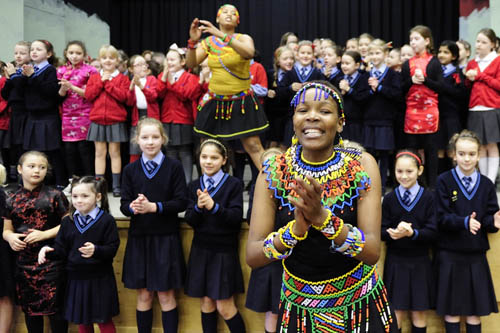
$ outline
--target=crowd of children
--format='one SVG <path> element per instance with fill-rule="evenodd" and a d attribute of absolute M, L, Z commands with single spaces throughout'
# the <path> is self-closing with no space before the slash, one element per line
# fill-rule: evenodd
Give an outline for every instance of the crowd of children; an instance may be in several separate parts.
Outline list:
<path fill-rule="evenodd" d="M 165 55 L 148 52 L 130 57 L 123 67 L 124 55 L 111 45 L 102 46 L 96 62 L 89 58 L 82 41 L 70 41 L 64 50 L 64 63 L 57 66 L 53 45 L 44 39 L 14 45 L 14 61 L 0 64 L 0 148 L 9 179 L 16 182 L 19 174 L 22 186 L 7 195 L 0 191 L 4 241 L 0 245 L 0 333 L 7 332 L 11 324 L 12 298 L 22 307 L 29 332 L 43 332 L 43 316 L 49 316 L 52 332 L 67 332 L 67 321 L 79 324 L 80 332 L 93 332 L 92 323 L 98 323 L 102 332 L 115 332 L 112 317 L 118 314 L 118 296 L 112 264 L 119 244 L 117 229 L 108 208 L 105 175 L 108 152 L 111 163 L 112 194 L 121 198 L 121 212 L 131 219 L 124 260 L 122 280 L 126 288 L 137 289 L 137 325 L 139 332 L 152 332 L 154 293 L 158 295 L 165 332 L 176 332 L 179 323 L 175 290 L 183 287 L 187 295 L 201 299 L 201 321 L 204 332 L 216 332 L 218 311 L 232 332 L 245 332 L 244 323 L 234 302 L 234 295 L 245 291 L 238 254 L 238 235 L 243 217 L 242 181 L 227 174 L 231 156 L 227 143 L 212 139 L 202 141 L 193 136 L 198 103 L 202 103 L 212 74 L 205 60 L 193 71 L 186 69 L 186 50 L 173 44 Z M 292 33 L 285 33 L 267 75 L 255 58 L 250 69 L 253 91 L 264 107 L 271 129 L 260 137 L 265 146 L 285 148 L 292 144 L 293 130 L 290 103 L 293 96 L 307 81 L 324 80 L 333 84 L 342 95 L 346 121 L 341 137 L 360 144 L 378 160 L 384 192 L 392 173 L 398 183 L 383 199 L 382 238 L 388 245 L 384 276 L 390 298 L 400 322 L 405 311 L 411 311 L 412 332 L 426 332 L 425 310 L 434 309 L 445 318 L 446 332 L 459 332 L 460 316 L 466 317 L 467 332 L 480 332 L 480 317 L 498 311 L 491 276 L 485 254 L 489 247 L 487 233 L 499 231 L 500 216 L 494 183 L 498 174 L 500 131 L 500 61 L 497 38 L 492 29 L 483 29 L 477 34 L 474 59 L 468 62 L 471 52 L 467 41 L 442 41 L 436 54 L 430 28 L 418 25 L 409 31 L 409 44 L 397 48 L 366 33 L 348 40 L 344 49 L 330 39 L 300 40 Z M 253 271 L 250 288 L 269 291 L 248 293 L 247 307 L 266 313 L 266 333 L 275 331 L 281 265 Z M 182 212 L 195 233 L 187 266 L 181 248 L 178 213 Z M 71 178 L 71 205 L 61 191 Z M 122 163 L 124 142 L 129 145 L 129 163 Z M 192 180 L 194 160 L 199 160 L 199 178 Z M 214 42 L 228 47 L 232 40 L 213 38 Z M 43 183 L 52 170 L 54 188 Z"/>

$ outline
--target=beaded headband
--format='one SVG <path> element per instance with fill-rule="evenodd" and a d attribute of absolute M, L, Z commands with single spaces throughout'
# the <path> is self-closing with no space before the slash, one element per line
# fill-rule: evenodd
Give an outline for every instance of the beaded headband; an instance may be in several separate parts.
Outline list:
<path fill-rule="evenodd" d="M 327 100 L 330 96 L 336 101 L 338 105 L 340 110 L 341 118 L 345 118 L 343 101 L 339 94 L 333 89 L 329 87 L 324 84 L 317 82 L 309 82 L 304 85 L 294 96 L 291 102 L 291 107 L 296 108 L 298 104 L 305 102 L 306 91 L 311 88 L 315 88 L 315 92 L 314 101 L 319 101 L 322 99 Z"/>
<path fill-rule="evenodd" d="M 221 147 L 224 152 L 225 157 L 229 156 L 228 155 L 226 147 L 219 141 L 214 139 L 210 139 L 210 138 L 202 142 L 200 146 L 200 151 L 202 150 L 205 144 L 211 143 L 219 147 Z"/>
<path fill-rule="evenodd" d="M 229 6 L 234 8 L 236 12 L 237 22 L 238 25 L 240 22 L 240 18 L 239 13 L 237 9 L 234 5 L 228 4 L 223 4 L 219 9 L 216 16 L 218 19 L 221 14 L 224 7 Z"/>
<path fill-rule="evenodd" d="M 421 166 L 422 164 L 422 162 L 420 158 L 415 154 L 411 152 L 406 151 L 402 151 L 404 152 L 401 152 L 396 155 L 396 159 L 397 159 L 402 156 L 410 156 L 417 160 L 418 166 Z"/>

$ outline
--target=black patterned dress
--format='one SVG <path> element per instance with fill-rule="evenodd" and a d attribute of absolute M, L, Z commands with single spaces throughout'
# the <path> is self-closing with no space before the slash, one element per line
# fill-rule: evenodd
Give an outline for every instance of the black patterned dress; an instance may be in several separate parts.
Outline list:
<path fill-rule="evenodd" d="M 58 260 L 51 260 L 42 265 L 38 264 L 38 253 L 41 248 L 46 245 L 52 246 L 54 239 L 28 244 L 24 250 L 16 252 L 15 277 L 17 302 L 25 313 L 31 316 L 44 315 L 49 315 L 59 312 L 64 296 L 63 262 Z M 11 220 L 15 233 L 27 233 L 28 229 L 48 230 L 58 226 L 68 209 L 68 201 L 62 192 L 47 186 L 42 185 L 31 191 L 24 188 L 19 189 L 7 198 L 5 218 Z"/>

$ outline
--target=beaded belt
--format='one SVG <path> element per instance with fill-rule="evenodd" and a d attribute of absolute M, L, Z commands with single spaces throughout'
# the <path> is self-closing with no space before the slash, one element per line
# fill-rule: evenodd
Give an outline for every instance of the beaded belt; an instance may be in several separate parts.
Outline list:
<path fill-rule="evenodd" d="M 281 325 L 281 332 L 287 332 L 293 306 L 297 315 L 297 332 L 306 332 L 309 326 L 313 332 L 345 332 L 350 328 L 352 332 L 368 331 L 369 303 L 374 302 L 387 333 L 392 319 L 385 288 L 376 270 L 376 266 L 370 266 L 360 262 L 353 270 L 339 277 L 333 279 L 313 282 L 300 279 L 289 272 L 284 264 L 283 281 L 281 295 L 281 306 L 284 306 Z M 361 321 L 364 315 L 365 320 Z"/>
<path fill-rule="evenodd" d="M 205 94 L 197 107 L 198 111 L 201 111 L 205 104 L 212 100 L 212 99 L 217 101 L 215 119 L 222 119 L 227 120 L 231 119 L 234 101 L 241 100 L 241 113 L 245 115 L 245 108 L 244 104 L 246 96 L 250 96 L 253 100 L 255 105 L 255 109 L 258 110 L 258 104 L 255 99 L 253 90 L 250 88 L 237 94 L 231 95 L 218 95 L 211 91 L 209 91 Z"/>

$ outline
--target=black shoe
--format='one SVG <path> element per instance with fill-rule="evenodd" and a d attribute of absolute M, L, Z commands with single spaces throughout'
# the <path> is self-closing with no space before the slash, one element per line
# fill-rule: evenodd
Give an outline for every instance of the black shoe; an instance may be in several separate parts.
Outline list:
<path fill-rule="evenodd" d="M 112 192 L 114 198 L 115 197 L 121 197 L 121 189 L 119 187 L 115 187 L 117 188 L 114 188 Z"/>

